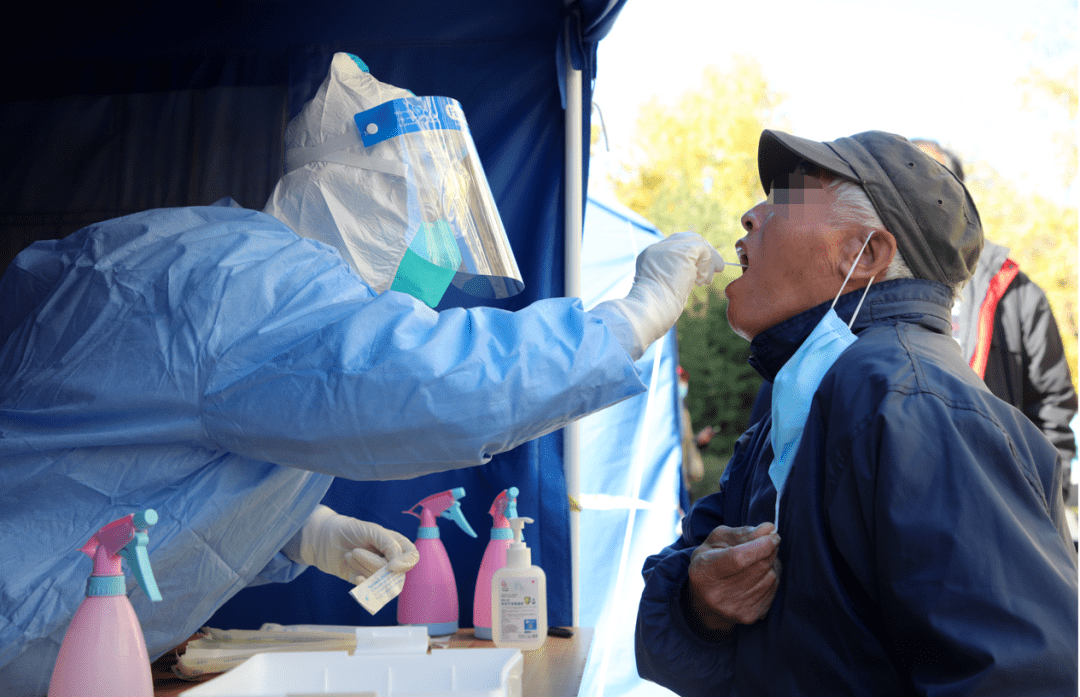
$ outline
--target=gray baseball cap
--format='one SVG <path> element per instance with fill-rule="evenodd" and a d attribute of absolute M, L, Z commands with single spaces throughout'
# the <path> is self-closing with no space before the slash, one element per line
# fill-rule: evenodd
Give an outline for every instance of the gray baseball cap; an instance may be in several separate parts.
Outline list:
<path fill-rule="evenodd" d="M 904 137 L 880 131 L 869 131 L 827 142 L 818 142 L 771 130 L 764 130 L 760 137 L 758 153 L 759 177 L 767 195 L 775 182 L 787 181 L 785 175 L 792 173 L 803 160 L 862 185 L 887 229 L 896 239 L 900 252 L 916 277 L 952 285 L 967 281 L 973 274 L 983 243 L 980 216 L 964 184 L 950 171 Z"/>

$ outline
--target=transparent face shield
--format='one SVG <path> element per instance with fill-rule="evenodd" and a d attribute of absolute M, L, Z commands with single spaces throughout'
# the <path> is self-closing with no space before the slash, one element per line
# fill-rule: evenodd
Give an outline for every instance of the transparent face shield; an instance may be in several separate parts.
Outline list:
<path fill-rule="evenodd" d="M 446 97 L 412 97 L 393 100 L 354 115 L 366 152 L 373 158 L 403 162 L 409 227 L 404 235 L 409 244 L 390 289 L 409 293 L 434 308 L 451 283 L 467 294 L 484 299 L 500 299 L 515 295 L 525 287 L 459 103 Z"/>

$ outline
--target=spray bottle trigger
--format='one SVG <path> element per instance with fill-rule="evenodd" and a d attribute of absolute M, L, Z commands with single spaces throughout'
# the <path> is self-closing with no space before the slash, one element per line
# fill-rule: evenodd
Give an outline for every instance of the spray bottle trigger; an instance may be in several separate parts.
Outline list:
<path fill-rule="evenodd" d="M 140 586 L 151 600 L 156 602 L 162 599 L 150 564 L 146 547 L 148 542 L 148 535 L 145 529 L 157 522 L 157 514 L 152 508 L 134 515 L 132 522 L 136 529 L 130 542 L 118 551 L 118 555 L 127 562 Z"/>
<path fill-rule="evenodd" d="M 461 503 L 456 501 L 453 505 L 441 514 L 444 517 L 448 518 L 456 523 L 465 533 L 474 538 L 478 537 L 465 518 L 461 510 Z"/>

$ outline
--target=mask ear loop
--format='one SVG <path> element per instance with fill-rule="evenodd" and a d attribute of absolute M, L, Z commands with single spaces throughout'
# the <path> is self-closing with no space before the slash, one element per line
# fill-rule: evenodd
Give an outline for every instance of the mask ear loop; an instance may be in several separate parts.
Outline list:
<path fill-rule="evenodd" d="M 831 311 L 837 302 L 845 287 L 870 239 L 875 231 L 872 229 L 863 244 L 842 285 L 830 308 Z M 875 277 L 873 275 L 869 281 L 848 325 L 848 329 L 851 329 L 871 285 Z"/>

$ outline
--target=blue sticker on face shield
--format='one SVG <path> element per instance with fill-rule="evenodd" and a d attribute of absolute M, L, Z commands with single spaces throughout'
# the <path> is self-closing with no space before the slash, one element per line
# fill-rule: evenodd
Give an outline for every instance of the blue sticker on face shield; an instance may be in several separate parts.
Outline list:
<path fill-rule="evenodd" d="M 409 133 L 437 130 L 468 130 L 461 106 L 457 101 L 446 97 L 414 97 L 393 100 L 359 113 L 354 116 L 363 144 L 369 147 L 394 137 Z"/>

